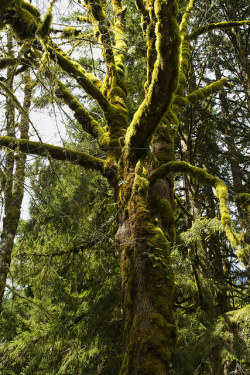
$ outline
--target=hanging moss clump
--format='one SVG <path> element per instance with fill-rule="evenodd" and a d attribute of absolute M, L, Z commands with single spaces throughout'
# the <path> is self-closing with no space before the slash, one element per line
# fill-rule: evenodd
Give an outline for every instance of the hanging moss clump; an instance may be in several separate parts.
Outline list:
<path fill-rule="evenodd" d="M 34 11 L 30 12 L 30 8 L 26 6 L 26 3 L 22 2 L 17 6 L 13 9 L 10 9 L 5 15 L 5 19 L 7 24 L 9 24 L 19 40 L 28 40 L 34 38 L 37 30 L 40 19 L 37 12 L 34 16 Z M 23 6 L 24 3 L 24 8 Z"/>

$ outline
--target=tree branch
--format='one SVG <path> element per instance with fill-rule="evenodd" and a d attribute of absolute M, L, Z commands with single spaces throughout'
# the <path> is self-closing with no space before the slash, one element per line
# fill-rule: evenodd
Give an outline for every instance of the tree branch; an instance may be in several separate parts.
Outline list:
<path fill-rule="evenodd" d="M 57 321 L 57 319 L 52 315 L 41 305 L 36 303 L 32 300 L 24 296 L 19 293 L 13 288 L 10 285 L 6 284 L 7 289 L 8 289 L 14 294 L 20 298 L 25 300 L 31 304 L 32 304 L 38 308 L 45 313 L 46 316 L 47 314 L 47 317 L 53 320 Z"/>
<path fill-rule="evenodd" d="M 107 100 L 101 92 L 102 84 L 93 74 L 87 73 L 83 67 L 78 63 L 73 60 L 65 53 L 55 44 L 47 46 L 49 52 L 51 57 L 61 67 L 63 71 L 67 72 L 71 77 L 73 77 L 86 92 L 88 94 L 94 99 L 96 100 L 106 115 L 109 113 L 110 106 Z"/>
<path fill-rule="evenodd" d="M 57 87 L 56 92 L 55 92 L 58 97 L 63 99 L 64 101 L 74 113 L 75 117 L 81 125 L 83 130 L 95 138 L 98 142 L 100 146 L 104 148 L 107 147 L 109 136 L 108 134 L 98 123 L 83 106 L 67 88 L 61 81 L 56 79 Z"/>
<path fill-rule="evenodd" d="M 13 150 L 18 149 L 22 152 L 28 154 L 39 155 L 43 157 L 47 157 L 49 156 L 53 159 L 58 160 L 65 161 L 82 166 L 87 169 L 92 169 L 97 170 L 104 174 L 105 172 L 105 162 L 86 153 L 72 150 L 67 148 L 61 147 L 39 142 L 32 141 L 25 139 L 17 139 L 13 137 L 8 137 L 0 136 L 0 146 L 3 146 Z"/>
<path fill-rule="evenodd" d="M 190 175 L 193 178 L 198 182 L 204 185 L 208 185 L 216 188 L 216 195 L 219 200 L 221 219 L 223 225 L 228 238 L 233 248 L 239 247 L 239 241 L 236 234 L 231 230 L 231 220 L 227 206 L 228 200 L 228 192 L 227 188 L 223 182 L 219 178 L 212 175 L 208 173 L 203 169 L 192 165 L 186 162 L 182 161 L 172 161 L 174 162 L 169 162 L 163 165 L 157 170 L 153 173 L 151 177 L 151 181 L 153 181 L 157 178 L 163 178 L 172 173 L 177 174 L 181 173 Z"/>
<path fill-rule="evenodd" d="M 201 35 L 207 32 L 218 29 L 221 30 L 244 25 L 249 25 L 250 23 L 250 21 L 249 20 L 246 20 L 242 21 L 228 21 L 216 23 L 208 24 L 200 27 L 194 30 L 188 37 L 190 41 L 195 39 Z"/>
<path fill-rule="evenodd" d="M 163 1 L 155 0 L 155 13 L 157 21 L 156 26 L 156 41 L 157 59 L 154 65 L 154 69 L 150 86 L 144 100 L 136 112 L 132 121 L 127 131 L 125 143 L 128 149 L 133 148 L 147 147 L 151 140 L 153 134 L 160 123 L 162 118 L 170 106 L 176 89 L 178 84 L 179 62 L 179 50 L 180 42 L 179 27 L 176 21 L 177 8 L 177 4 L 175 0 Z"/>
<path fill-rule="evenodd" d="M 194 91 L 187 96 L 187 100 L 191 103 L 193 104 L 196 102 L 201 100 L 201 101 L 205 99 L 211 95 L 218 92 L 219 91 L 225 86 L 229 87 L 231 89 L 235 86 L 229 83 L 228 82 L 227 78 L 223 78 L 211 84 L 200 89 L 198 89 Z"/>
<path fill-rule="evenodd" d="M 106 1 L 97 0 L 88 2 L 88 9 L 93 21 L 97 23 L 97 27 L 98 32 L 96 33 L 101 42 L 102 46 L 102 53 L 106 64 L 107 70 L 107 74 L 105 80 L 107 85 L 108 78 L 114 73 L 115 64 L 114 61 L 114 56 L 111 36 L 110 31 L 109 21 L 107 19 L 106 14 L 104 7 L 106 7 Z"/>

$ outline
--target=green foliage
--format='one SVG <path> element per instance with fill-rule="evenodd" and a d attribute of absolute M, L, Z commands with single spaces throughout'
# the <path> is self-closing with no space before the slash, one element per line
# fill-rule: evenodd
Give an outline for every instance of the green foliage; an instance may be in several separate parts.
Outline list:
<path fill-rule="evenodd" d="M 205 237 L 205 241 L 208 241 L 211 235 L 217 232 L 222 233 L 225 231 L 223 226 L 221 222 L 218 218 L 208 219 L 204 217 L 200 217 L 202 218 L 198 218 L 192 223 L 192 227 L 185 232 L 182 233 L 180 237 L 185 245 L 187 246 L 191 243 L 194 243 L 200 241 Z"/>
<path fill-rule="evenodd" d="M 0 320 L 2 331 L 0 348 L 1 368 L 7 373 L 33 374 L 39 372 L 45 374 L 110 374 L 111 369 L 119 369 L 121 357 L 121 345 L 120 274 L 118 256 L 113 247 L 112 238 L 116 229 L 114 207 L 108 186 L 105 180 L 95 173 L 85 173 L 77 167 L 66 168 L 53 163 L 54 170 L 38 161 L 32 170 L 34 178 L 32 182 L 35 196 L 31 203 L 31 218 L 22 224 L 12 266 L 12 273 L 18 286 L 18 293 L 31 300 L 18 298 L 14 293 L 13 298 L 17 299 L 18 304 L 11 301 L 11 293 L 6 295 L 3 314 Z M 19 316 L 14 325 L 8 318 Z"/>

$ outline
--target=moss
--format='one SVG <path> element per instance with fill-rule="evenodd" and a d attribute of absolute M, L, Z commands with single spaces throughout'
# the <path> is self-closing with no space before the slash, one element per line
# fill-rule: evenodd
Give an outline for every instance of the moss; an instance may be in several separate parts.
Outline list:
<path fill-rule="evenodd" d="M 56 93 L 58 97 L 63 98 L 64 101 L 70 108 L 74 113 L 75 117 L 79 122 L 87 133 L 95 137 L 101 147 L 108 147 L 109 141 L 110 141 L 108 132 L 105 132 L 104 130 L 82 105 L 71 93 L 61 81 L 57 80 L 57 86 Z"/>
<path fill-rule="evenodd" d="M 250 204 L 250 194 L 248 193 L 241 193 L 239 194 L 234 198 L 242 204 L 244 205 L 245 204 Z"/>
<path fill-rule="evenodd" d="M 14 7 L 14 6 L 18 5 L 23 1 L 21 0 L 1 0 L 0 5 L 0 10 Z"/>
<path fill-rule="evenodd" d="M 231 220 L 227 206 L 228 200 L 228 192 L 227 188 L 224 184 L 219 178 L 207 173 L 204 169 L 190 165 L 190 164 L 183 161 L 177 161 L 179 162 L 172 161 L 174 162 L 169 162 L 162 166 L 157 170 L 153 174 L 150 179 L 151 184 L 155 178 L 161 178 L 165 177 L 170 173 L 186 173 L 192 177 L 198 182 L 204 185 L 212 186 L 216 188 L 216 194 L 219 200 L 220 207 L 221 221 L 225 229 L 228 238 L 231 244 L 234 248 L 239 245 L 239 241 L 237 236 L 231 229 Z"/>
<path fill-rule="evenodd" d="M 173 104 L 178 104 L 176 105 L 184 107 L 188 105 L 188 99 L 184 97 L 179 95 L 175 95 L 174 97 Z"/>
<path fill-rule="evenodd" d="M 22 8 L 26 9 L 30 13 L 38 20 L 40 20 L 40 12 L 31 4 L 25 1 L 20 1 Z M 17 1 L 16 2 L 17 4 Z"/>
<path fill-rule="evenodd" d="M 230 226 L 231 224 L 231 219 L 228 210 L 227 206 L 228 198 L 228 191 L 225 185 L 221 182 L 216 184 L 216 194 L 220 202 L 220 206 L 221 220 L 223 225 L 226 226 Z"/>
<path fill-rule="evenodd" d="M 206 32 L 218 29 L 222 30 L 243 25 L 249 25 L 250 23 L 250 21 L 248 20 L 244 20 L 240 21 L 230 21 L 215 23 L 205 25 L 198 28 L 193 31 L 189 36 L 189 40 L 193 40 L 195 39 Z"/>
<path fill-rule="evenodd" d="M 45 16 L 43 21 L 39 27 L 37 31 L 37 34 L 46 42 L 51 29 L 52 21 L 53 18 L 52 14 L 52 10 L 50 7 L 49 9 Z"/>
<path fill-rule="evenodd" d="M 192 104 L 198 101 L 206 99 L 207 97 L 219 91 L 228 83 L 226 78 L 224 78 L 222 79 L 217 81 L 201 89 L 196 90 L 187 96 L 187 100 Z"/>
<path fill-rule="evenodd" d="M 32 141 L 25 139 L 18 139 L 10 137 L 6 137 L 0 136 L 0 145 L 7 147 L 12 150 L 19 149 L 21 152 L 48 157 L 49 156 L 57 160 L 67 161 L 71 163 L 80 165 L 88 169 L 93 169 L 98 170 L 104 173 L 105 171 L 105 163 L 102 159 L 96 158 L 86 153 L 77 151 L 62 147 L 58 146 L 53 146 L 49 144 Z"/>
<path fill-rule="evenodd" d="M 12 66 L 16 65 L 17 61 L 17 59 L 13 58 L 2 58 L 0 61 L 0 69 L 4 69 L 8 67 L 8 66 Z"/>
<path fill-rule="evenodd" d="M 7 21 L 11 26 L 17 37 L 21 40 L 33 39 L 35 36 L 38 25 L 37 19 L 27 10 L 20 6 L 15 9 L 15 14 L 7 19 Z"/>
<path fill-rule="evenodd" d="M 66 27 L 62 29 L 61 38 L 67 38 L 79 36 L 79 34 L 82 32 L 74 27 Z"/>
<path fill-rule="evenodd" d="M 157 59 L 154 64 L 154 68 L 150 85 L 148 89 L 147 95 L 135 114 L 126 134 L 125 144 L 134 148 L 147 147 L 150 143 L 155 130 L 171 105 L 175 91 L 178 85 L 179 67 L 179 50 L 180 42 L 179 27 L 175 19 L 175 15 L 177 11 L 177 3 L 173 0 L 169 5 L 164 1 L 158 1 L 154 2 L 154 9 L 157 20 L 156 25 L 156 43 Z M 168 31 L 166 34 L 166 28 Z"/>

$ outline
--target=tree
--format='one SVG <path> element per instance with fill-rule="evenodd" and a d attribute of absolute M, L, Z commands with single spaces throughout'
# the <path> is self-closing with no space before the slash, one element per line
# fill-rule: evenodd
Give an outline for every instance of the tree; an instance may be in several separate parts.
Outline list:
<path fill-rule="evenodd" d="M 1 174 L 1 180 L 3 199 L 3 207 L 5 215 L 3 222 L 3 226 L 1 235 L 0 250 L 0 273 L 1 277 L 0 282 L 1 285 L 0 290 L 0 313 L 2 308 L 1 303 L 5 287 L 4 286 L 9 269 L 13 247 L 19 221 L 24 191 L 25 168 L 26 154 L 15 153 L 11 150 L 7 151 L 2 165 Z M 22 79 L 24 86 L 24 97 L 20 120 L 20 124 L 17 123 L 16 111 L 16 106 L 11 94 L 14 90 L 14 80 L 17 64 L 7 67 L 6 88 L 6 131 L 8 136 L 15 137 L 19 130 L 19 136 L 23 139 L 28 139 L 29 129 L 29 111 L 31 103 L 32 85 L 29 69 L 26 72 Z M 12 36 L 8 32 L 7 39 L 7 59 L 13 59 L 13 43 Z"/>
<path fill-rule="evenodd" d="M 82 28 L 53 29 L 52 19 L 53 1 L 42 21 L 40 12 L 31 4 L 21 0 L 4 2 L 0 6 L 2 26 L 9 25 L 20 45 L 16 58 L 4 59 L 2 67 L 19 62 L 22 69 L 26 69 L 27 63 L 40 72 L 55 85 L 55 95 L 70 108 L 83 131 L 95 139 L 100 150 L 105 151 L 105 159 L 77 150 L 6 136 L 0 137 L 0 145 L 11 149 L 77 164 L 85 168 L 99 171 L 108 181 L 112 190 L 117 209 L 118 225 L 116 240 L 120 250 L 123 299 L 125 351 L 120 375 L 131 374 L 155 375 L 168 373 L 170 358 L 176 344 L 176 330 L 172 308 L 172 299 L 174 287 L 174 276 L 170 257 L 171 247 L 175 241 L 175 227 L 174 174 L 187 174 L 200 184 L 215 187 L 219 201 L 221 221 L 233 247 L 241 246 L 238 237 L 232 230 L 227 204 L 228 198 L 227 188 L 222 181 L 204 170 L 185 161 L 175 161 L 174 139 L 179 123 L 179 116 L 187 106 L 204 100 L 224 87 L 231 89 L 230 83 L 224 78 L 186 94 L 192 42 L 208 31 L 239 26 L 250 23 L 246 21 L 229 21 L 207 24 L 189 31 L 189 20 L 196 1 L 184 2 L 182 16 L 178 11 L 178 2 L 173 0 L 136 1 L 137 12 L 141 14 L 143 35 L 146 51 L 146 75 L 143 99 L 131 117 L 126 100 L 127 96 L 126 61 L 128 42 L 126 34 L 126 11 L 132 13 L 134 3 L 127 1 L 127 7 L 123 7 L 120 0 L 79 2 L 83 13 L 75 16 L 82 24 Z M 104 73 L 96 74 L 83 66 L 56 44 L 52 34 L 61 33 L 66 49 L 72 42 L 72 37 L 77 35 L 82 41 L 87 39 L 91 43 L 97 43 L 101 48 L 104 64 Z M 98 107 L 98 116 L 91 112 L 91 108 L 84 98 L 85 93 Z M 67 77 L 77 85 L 78 94 L 73 94 L 67 81 Z M 7 91 L 6 85 L 2 82 L 1 87 Z M 13 93 L 12 97 L 18 105 L 18 101 Z M 5 278 L 1 285 L 5 286 Z"/>

